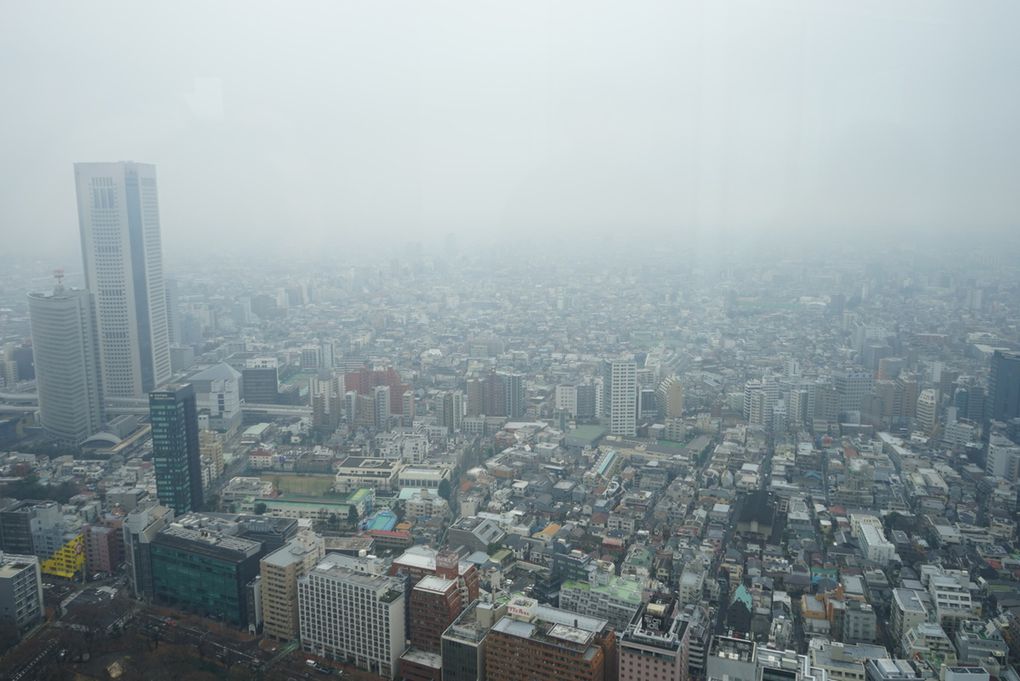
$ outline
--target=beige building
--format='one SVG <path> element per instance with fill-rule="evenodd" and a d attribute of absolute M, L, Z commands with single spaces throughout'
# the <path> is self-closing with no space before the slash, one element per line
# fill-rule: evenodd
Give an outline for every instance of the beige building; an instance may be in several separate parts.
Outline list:
<path fill-rule="evenodd" d="M 309 531 L 305 531 L 276 551 L 261 559 L 260 568 L 264 632 L 266 636 L 282 640 L 296 639 L 299 635 L 297 580 L 312 570 L 325 554 L 325 546 L 323 538 Z"/>

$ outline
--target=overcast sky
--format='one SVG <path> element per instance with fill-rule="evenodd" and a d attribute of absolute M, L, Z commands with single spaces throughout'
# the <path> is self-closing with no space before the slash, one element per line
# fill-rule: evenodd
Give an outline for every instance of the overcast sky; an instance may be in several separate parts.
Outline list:
<path fill-rule="evenodd" d="M 74 2 L 7 2 L 0 21 L 0 251 L 79 257 L 72 162 L 129 159 L 157 164 L 165 252 L 171 260 L 193 249 L 347 252 L 374 244 L 382 253 L 405 240 L 442 243 L 448 234 L 520 241 L 523 250 L 546 241 L 673 238 L 703 245 L 837 229 L 833 242 L 863 234 L 1020 231 L 1020 3 L 1015 0 L 920 0 L 596 1 L 360 0 L 356 2 Z"/>

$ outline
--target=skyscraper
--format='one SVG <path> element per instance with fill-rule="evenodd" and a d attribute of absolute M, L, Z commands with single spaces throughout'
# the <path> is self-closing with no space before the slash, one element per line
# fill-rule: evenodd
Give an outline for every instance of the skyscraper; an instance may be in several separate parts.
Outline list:
<path fill-rule="evenodd" d="M 989 420 L 1007 421 L 1020 415 L 1020 353 L 1000 350 L 996 350 L 991 359 L 987 405 Z"/>
<path fill-rule="evenodd" d="M 65 289 L 59 281 L 52 294 L 33 293 L 28 296 L 41 420 L 44 431 L 52 438 L 76 445 L 99 430 L 103 422 L 103 397 L 97 327 L 94 312 L 93 296 L 86 290 Z"/>
<path fill-rule="evenodd" d="M 191 384 L 168 386 L 163 390 L 150 392 L 149 397 L 153 455 L 158 496 L 160 503 L 169 507 L 178 515 L 199 509 L 203 502 L 203 493 L 199 444 L 199 433 L 195 392 Z"/>
<path fill-rule="evenodd" d="M 95 295 L 104 390 L 108 396 L 123 397 L 141 396 L 166 382 L 171 374 L 166 292 L 163 272 L 155 166 L 130 162 L 75 164 L 78 211 L 86 286 Z"/>

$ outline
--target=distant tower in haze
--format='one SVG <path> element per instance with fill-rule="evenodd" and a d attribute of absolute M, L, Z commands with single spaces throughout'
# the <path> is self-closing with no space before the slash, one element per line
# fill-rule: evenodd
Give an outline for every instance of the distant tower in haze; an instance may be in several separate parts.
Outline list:
<path fill-rule="evenodd" d="M 92 294 L 86 290 L 65 289 L 62 284 L 62 272 L 58 272 L 56 286 L 52 294 L 30 293 L 28 298 L 41 421 L 45 434 L 54 439 L 76 445 L 99 430 L 103 422 L 103 398 L 97 328 Z"/>
<path fill-rule="evenodd" d="M 152 431 L 152 451 L 156 477 L 157 495 L 160 503 L 172 509 L 177 516 L 201 509 L 203 502 L 203 492 L 199 443 L 199 432 L 195 391 L 190 384 L 165 387 L 167 388 L 149 393 L 150 416 Z"/>
<path fill-rule="evenodd" d="M 114 397 L 141 397 L 169 380 L 171 373 L 166 294 L 163 269 L 155 167 L 148 164 L 119 162 L 115 163 L 75 163 L 78 212 L 86 287 L 95 295 L 104 391 Z"/>
<path fill-rule="evenodd" d="M 1001 350 L 996 350 L 991 358 L 987 400 L 986 404 L 988 419 L 1005 422 L 1020 415 L 1020 353 Z"/>
<path fill-rule="evenodd" d="M 637 364 L 632 360 L 614 360 L 605 362 L 603 368 L 603 390 L 606 397 L 603 404 L 609 419 L 610 433 L 614 435 L 631 436 L 636 435 L 637 379 Z"/>

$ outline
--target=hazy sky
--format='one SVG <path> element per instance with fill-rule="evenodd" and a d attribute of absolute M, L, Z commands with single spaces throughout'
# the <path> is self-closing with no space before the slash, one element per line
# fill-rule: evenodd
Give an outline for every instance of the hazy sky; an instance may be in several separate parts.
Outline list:
<path fill-rule="evenodd" d="M 384 251 L 405 240 L 442 241 L 447 234 L 519 239 L 520 255 L 552 239 L 655 239 L 668 235 L 703 244 L 833 229 L 832 245 L 859 233 L 1020 229 L 1020 3 L 1015 0 L 623 1 L 361 0 L 357 2 L 6 2 L 0 21 L 0 251 L 65 254 L 80 267 L 72 162 L 129 159 L 157 164 L 165 252 L 171 260 L 196 247 L 341 252 L 373 245 Z"/>

